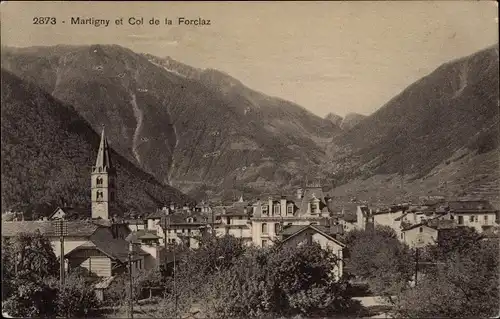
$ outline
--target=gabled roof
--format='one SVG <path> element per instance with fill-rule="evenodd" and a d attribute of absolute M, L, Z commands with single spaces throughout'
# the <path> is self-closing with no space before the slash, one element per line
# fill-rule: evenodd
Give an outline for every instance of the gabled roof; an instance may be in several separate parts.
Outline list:
<path fill-rule="evenodd" d="M 131 242 L 136 243 L 141 241 L 139 240 L 150 239 L 157 239 L 161 238 L 155 234 L 158 233 L 154 230 L 140 230 L 136 231 L 132 231 L 125 239 L 127 242 Z"/>
<path fill-rule="evenodd" d="M 329 232 L 329 228 L 325 226 L 311 225 L 300 226 L 298 225 L 293 225 L 295 226 L 290 226 L 284 229 L 283 234 L 288 234 L 290 235 L 285 238 L 284 238 L 282 242 L 285 242 L 298 235 L 308 229 L 311 229 L 321 234 L 330 240 L 335 242 L 337 244 L 342 247 L 346 247 L 347 246 L 332 236 Z"/>
<path fill-rule="evenodd" d="M 56 236 L 56 221 L 14 221 L 6 222 L 2 221 L 2 237 L 13 237 L 23 233 L 33 233 L 37 230 L 39 230 L 41 234 L 50 237 Z M 66 221 L 65 224 L 67 227 L 67 236 L 72 237 L 89 237 L 101 226 L 89 221 Z"/>
<path fill-rule="evenodd" d="M 94 248 L 100 251 L 112 259 L 117 260 L 123 262 L 127 261 L 130 247 L 129 242 L 123 239 L 117 238 L 113 238 L 111 232 L 104 229 L 101 231 L 95 232 L 90 238 L 87 242 L 79 246 L 67 254 L 70 254 L 74 251 L 85 249 L 90 249 Z M 134 256 L 136 257 L 139 255 L 149 255 L 141 249 L 134 247 Z"/>
<path fill-rule="evenodd" d="M 426 223 L 422 222 L 420 223 L 419 223 L 411 225 L 408 226 L 403 228 L 401 231 L 407 231 L 418 227 L 423 226 L 430 228 L 431 228 L 433 227 L 429 227 Z"/>
<path fill-rule="evenodd" d="M 399 221 L 401 220 L 409 214 L 410 213 L 406 212 L 402 214 L 402 215 L 395 219 L 395 221 Z"/>
<path fill-rule="evenodd" d="M 84 218 L 91 215 L 91 211 L 87 208 L 81 207 L 72 207 L 68 206 L 66 207 L 62 207 L 58 206 L 49 216 L 48 218 L 53 220 L 54 215 L 60 210 L 62 211 L 65 217 L 65 219 L 69 220 L 68 218 L 72 219 L 70 218 L 77 216 L 76 218 Z"/>
<path fill-rule="evenodd" d="M 439 218 L 442 216 L 437 216 L 431 219 L 425 220 L 417 224 L 410 225 L 406 227 L 403 228 L 402 231 L 407 231 L 413 229 L 417 227 L 423 226 L 437 230 L 449 229 L 456 228 L 456 223 L 452 220 L 444 220 Z"/>

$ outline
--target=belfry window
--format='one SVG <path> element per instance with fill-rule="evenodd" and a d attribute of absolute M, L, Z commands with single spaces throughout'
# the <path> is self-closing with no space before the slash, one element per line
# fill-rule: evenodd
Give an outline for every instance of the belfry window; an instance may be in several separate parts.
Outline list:
<path fill-rule="evenodd" d="M 102 185 L 103 183 L 103 178 L 101 177 L 97 177 L 96 181 L 97 185 Z"/>
<path fill-rule="evenodd" d="M 96 199 L 98 199 L 98 200 L 103 198 L 103 192 L 102 191 L 98 191 L 96 194 Z"/>

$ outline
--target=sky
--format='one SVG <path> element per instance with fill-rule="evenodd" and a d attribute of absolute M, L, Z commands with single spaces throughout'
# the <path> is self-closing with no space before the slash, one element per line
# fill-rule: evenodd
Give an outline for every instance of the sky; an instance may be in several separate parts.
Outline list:
<path fill-rule="evenodd" d="M 25 47 L 30 46 L 65 44 L 118 44 L 139 52 L 149 53 L 161 57 L 169 56 L 181 62 L 200 68 L 213 68 L 228 73 L 249 87 L 267 94 L 292 101 L 321 116 L 331 112 L 342 116 L 354 112 L 368 115 L 378 109 L 413 82 L 430 73 L 443 63 L 475 52 L 498 42 L 498 10 L 496 1 L 429 1 L 371 2 L 365 1 L 301 2 L 96 2 L 1 2 L 1 45 Z M 98 27 L 90 25 L 70 25 L 71 17 L 109 19 L 111 25 Z M 210 20 L 210 26 L 177 25 L 179 17 Z M 56 17 L 56 25 L 33 24 L 33 17 Z M 144 18 L 145 25 L 128 25 L 129 17 Z M 147 24 L 151 18 L 157 18 L 162 22 L 159 26 Z M 124 18 L 124 25 L 115 25 L 117 18 Z M 164 25 L 165 18 L 172 20 L 173 25 Z"/>

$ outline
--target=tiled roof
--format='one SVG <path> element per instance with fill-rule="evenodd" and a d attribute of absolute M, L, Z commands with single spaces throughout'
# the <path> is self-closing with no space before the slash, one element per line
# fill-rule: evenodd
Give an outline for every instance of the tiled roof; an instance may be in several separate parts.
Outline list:
<path fill-rule="evenodd" d="M 144 234 L 139 236 L 138 238 L 141 239 L 159 239 L 160 237 L 152 233 L 148 232 Z"/>
<path fill-rule="evenodd" d="M 492 206 L 490 202 L 485 200 L 476 200 L 474 201 L 455 201 L 441 202 L 436 204 L 429 207 L 428 210 L 435 211 L 445 211 L 450 210 L 456 212 L 466 212 L 470 213 L 479 212 L 477 213 L 484 212 L 492 212 L 497 210 Z"/>
<path fill-rule="evenodd" d="M 37 230 L 39 230 L 41 234 L 51 237 L 56 236 L 56 230 L 55 232 L 56 222 L 54 221 L 16 221 L 6 222 L 2 221 L 2 237 L 11 237 L 19 235 L 21 233 L 33 233 Z M 87 237 L 92 235 L 100 226 L 88 221 L 66 221 L 67 230 L 68 236 L 79 237 Z"/>
<path fill-rule="evenodd" d="M 346 245 L 344 244 L 332 236 L 341 232 L 341 226 L 337 227 L 338 226 L 331 227 L 316 225 L 294 225 L 285 228 L 282 233 L 285 237 L 283 241 L 284 242 L 304 231 L 307 229 L 312 229 L 323 235 L 343 247 Z"/>
<path fill-rule="evenodd" d="M 129 234 L 125 239 L 126 241 L 136 243 L 143 239 L 157 239 L 161 238 L 155 234 L 158 233 L 154 230 L 137 230 L 139 231 L 134 231 Z"/>
<path fill-rule="evenodd" d="M 88 208 L 80 207 L 58 207 L 50 214 L 49 218 L 52 218 L 56 212 L 60 209 L 64 212 L 65 216 L 77 216 L 77 218 L 82 218 L 89 217 L 91 216 L 91 212 Z"/>
<path fill-rule="evenodd" d="M 434 218 L 429 220 L 426 220 L 420 223 L 411 225 L 408 226 L 403 228 L 402 231 L 407 231 L 413 229 L 417 227 L 424 226 L 437 230 L 450 229 L 456 228 L 456 223 L 452 220 L 447 220 L 439 219 L 439 217 Z"/>
<path fill-rule="evenodd" d="M 111 258 L 116 259 L 123 262 L 127 261 L 128 257 L 129 249 L 129 242 L 123 239 L 115 238 L 111 236 L 110 232 L 99 231 L 92 236 L 90 240 L 95 246 L 98 249 Z M 144 255 L 149 254 L 140 249 L 134 249 L 135 254 Z"/>
<path fill-rule="evenodd" d="M 402 215 L 395 219 L 395 221 L 399 221 L 403 219 L 404 217 L 408 215 L 408 212 L 403 213 Z"/>
<path fill-rule="evenodd" d="M 307 211 L 308 204 L 313 198 L 313 196 L 319 200 L 320 210 L 325 206 L 326 206 L 326 204 L 324 200 L 324 195 L 321 187 L 306 187 L 304 191 L 302 199 L 300 205 L 299 214 L 305 214 Z"/>

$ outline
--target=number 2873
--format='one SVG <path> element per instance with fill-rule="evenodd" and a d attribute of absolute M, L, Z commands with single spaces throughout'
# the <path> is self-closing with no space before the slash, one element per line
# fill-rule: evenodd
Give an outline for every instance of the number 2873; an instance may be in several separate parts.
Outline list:
<path fill-rule="evenodd" d="M 56 18 L 54 17 L 34 17 L 33 20 L 33 24 L 43 25 L 52 24 L 52 25 L 56 24 Z"/>

